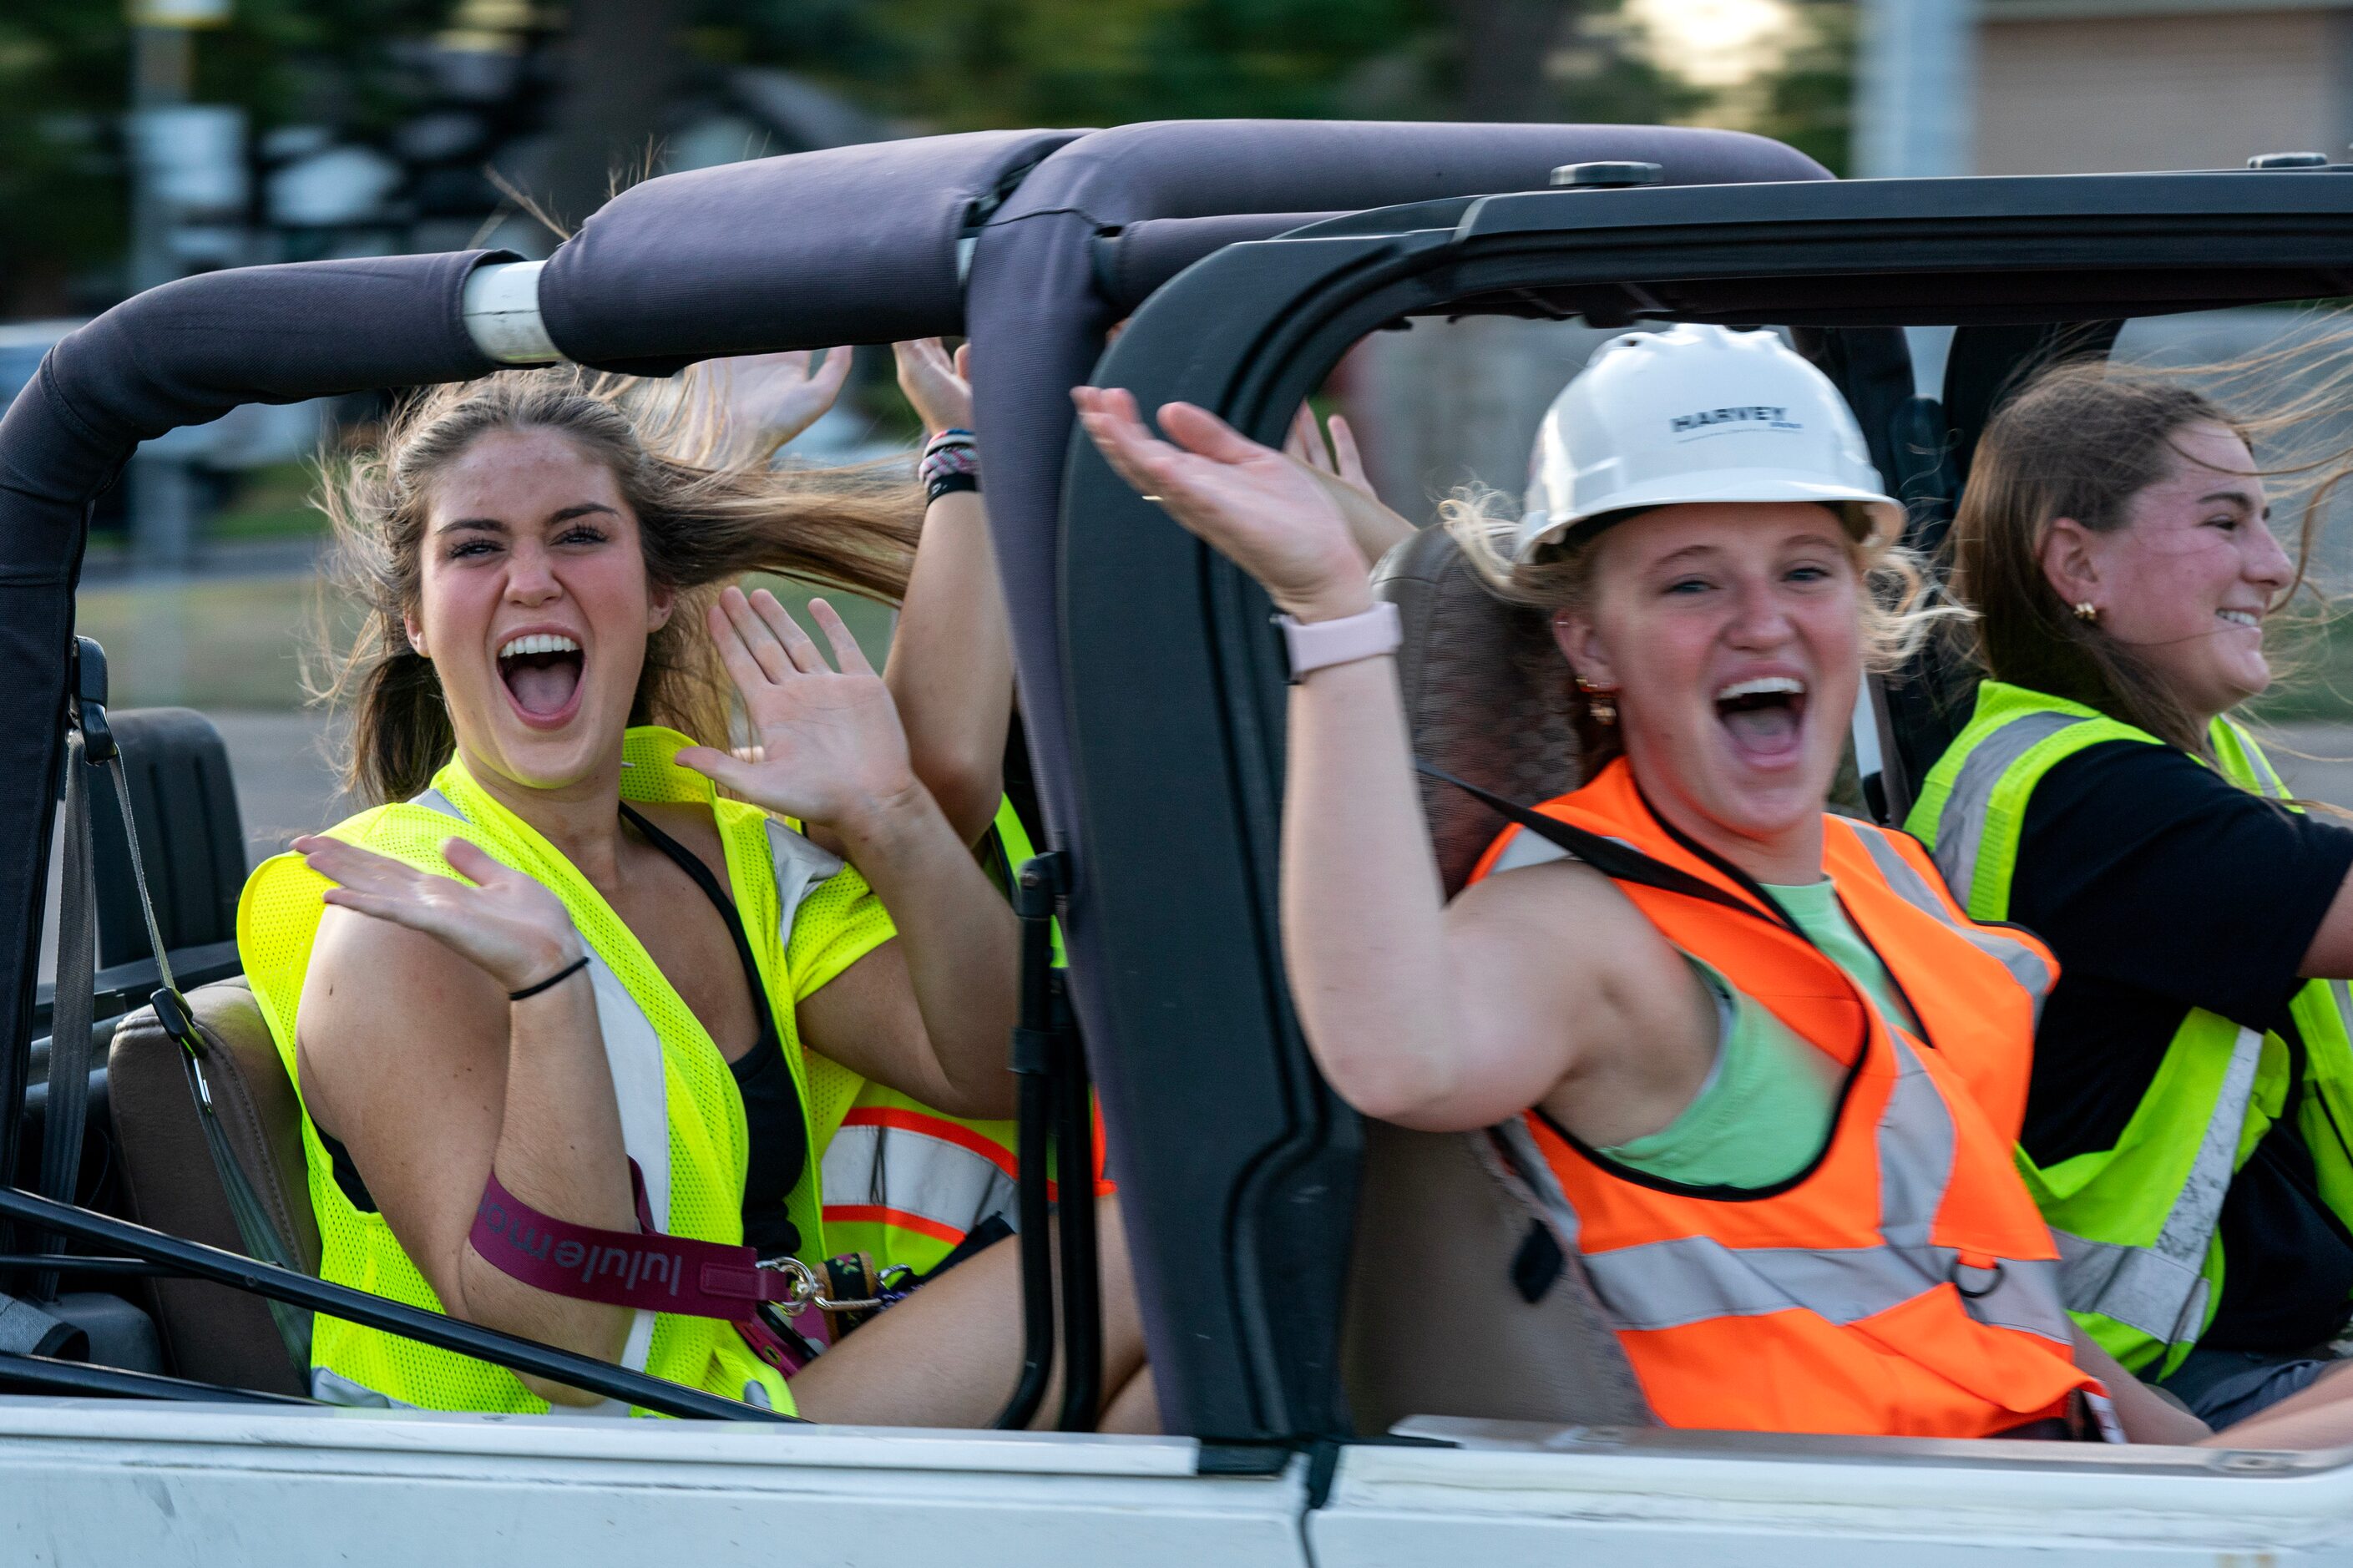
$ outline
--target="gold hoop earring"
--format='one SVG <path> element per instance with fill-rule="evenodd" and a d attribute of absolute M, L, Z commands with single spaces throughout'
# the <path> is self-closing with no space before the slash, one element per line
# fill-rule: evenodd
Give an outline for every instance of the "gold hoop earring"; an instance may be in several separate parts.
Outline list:
<path fill-rule="evenodd" d="M 1615 725 L 1618 717 L 1613 689 L 1599 686 L 1579 676 L 1576 680 L 1577 689 L 1586 698 L 1588 713 L 1596 723 L 1606 726 Z"/>
<path fill-rule="evenodd" d="M 2079 620 L 2088 624 L 2096 623 L 2099 619 L 2102 613 L 2100 607 L 2088 600 L 2076 603 L 2073 607 L 2073 612 Z"/>

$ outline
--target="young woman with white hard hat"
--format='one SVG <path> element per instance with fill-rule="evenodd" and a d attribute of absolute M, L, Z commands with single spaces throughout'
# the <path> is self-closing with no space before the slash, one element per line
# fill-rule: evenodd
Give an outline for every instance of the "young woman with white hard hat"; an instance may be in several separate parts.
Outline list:
<path fill-rule="evenodd" d="M 1124 392 L 1079 390 L 1087 431 L 1119 471 L 1265 584 L 1286 616 L 1293 662 L 1282 901 L 1289 972 L 1308 1042 L 1335 1089 L 1366 1113 L 1434 1131 L 1495 1127 L 1557 1191 L 1556 1232 L 1588 1275 L 1655 1415 L 1671 1426 L 1958 1436 L 2067 1435 L 2104 1424 L 2103 1379 L 2136 1436 L 2186 1441 L 2207 1429 L 2140 1387 L 2073 1331 L 2056 1296 L 2057 1251 L 2010 1164 L 2035 1006 L 2052 966 L 2031 938 L 1973 924 L 1946 897 L 1916 844 L 1824 813 L 1865 663 L 1891 656 L 1915 622 L 1874 595 L 1902 511 L 1882 490 L 1836 389 L 1771 335 L 1684 326 L 1609 343 L 1546 416 L 1525 516 L 1512 525 L 1456 507 L 1456 531 L 1511 598 L 1547 609 L 1599 735 L 1584 785 L 1498 840 L 1472 886 L 1446 905 L 1430 850 L 1389 653 L 1398 639 L 1325 486 L 1298 465 L 1185 404 L 1158 411 L 1171 444 L 1153 438 Z M 2343 1442 L 2353 1420 L 2290 1405 L 2268 1417 L 2265 1442 Z"/>
<path fill-rule="evenodd" d="M 2345 985 L 2353 960 L 2353 829 L 2295 805 L 2260 746 L 2228 713 L 2271 684 L 2263 625 L 2302 576 L 2268 524 L 2272 503 L 2248 426 L 2182 374 L 2083 362 L 2049 371 L 1996 412 L 1978 447 L 1953 531 L 1956 592 L 1976 610 L 1971 649 L 1986 673 L 1970 721 L 1926 778 L 1910 821 L 1976 917 L 2026 922 L 2047 938 L 2066 968 L 2043 1016 L 2021 1151 L 2027 1178 L 2067 1254 L 2066 1303 L 2113 1353 L 2219 1424 L 2272 1405 L 2340 1364 L 2330 1348 L 2353 1312 L 2353 1056 Z"/>

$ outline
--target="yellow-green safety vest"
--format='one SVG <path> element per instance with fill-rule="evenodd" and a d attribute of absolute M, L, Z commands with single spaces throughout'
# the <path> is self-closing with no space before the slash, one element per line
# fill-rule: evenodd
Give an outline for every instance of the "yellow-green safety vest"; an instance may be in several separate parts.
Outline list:
<path fill-rule="evenodd" d="M 460 836 L 559 896 L 584 938 L 628 1152 L 640 1167 L 657 1229 L 725 1245 L 740 1243 L 748 1138 L 742 1099 L 723 1055 L 633 933 L 564 855 L 489 795 L 453 760 L 418 798 L 361 812 L 328 832 L 436 875 L 452 875 L 440 847 Z M 888 916 L 857 872 L 757 807 L 716 797 L 708 780 L 673 763 L 689 737 L 650 726 L 627 731 L 620 793 L 632 803 L 693 802 L 712 809 L 736 902 L 807 1116 L 810 1100 L 795 1005 L 892 934 Z M 543 1413 L 549 1407 L 503 1367 L 322 1315 L 312 1336 L 313 1394 L 338 1403 L 484 1412 Z M 240 955 L 299 1099 L 296 1016 L 328 882 L 292 854 L 267 859 L 248 881 L 237 913 Z M 301 1130 L 311 1200 L 322 1237 L 322 1277 L 426 1310 L 442 1310 L 438 1298 L 379 1213 L 362 1211 L 344 1193 L 306 1109 Z M 687 1385 L 789 1412 L 794 1406 L 780 1375 L 751 1353 L 731 1323 L 702 1318 L 638 1312 L 621 1364 Z M 809 1260 L 827 1257 L 820 1181 L 814 1158 L 786 1205 Z"/>
<path fill-rule="evenodd" d="M 2218 1224 L 2230 1183 L 2286 1108 L 2293 1071 L 2285 1041 L 2195 1007 L 2180 1020 L 2151 1084 L 2114 1146 L 2040 1167 L 2021 1149 L 2017 1163 L 2062 1247 L 2062 1293 L 2077 1321 L 2128 1369 L 2161 1377 L 2177 1369 L 2209 1325 L 2221 1300 L 2226 1262 Z M 2034 790 L 2052 766 L 2093 745 L 2120 741 L 2163 745 L 2158 737 L 2081 704 L 1990 679 L 1980 685 L 1972 719 L 1932 770 L 1907 820 L 1974 919 L 2006 921 L 2022 829 Z M 2295 1115 L 2314 1160 L 2321 1196 L 2339 1216 L 2353 1219 L 2353 1155 L 2340 1129 L 2352 1125 L 2353 1048 L 2347 1020 L 2353 1007 L 2344 982 L 2314 980 L 2297 990 L 2289 1012 L 2305 1047 L 2306 1066 Z M 2219 770 L 2240 786 L 2284 802 L 2291 794 L 2246 731 L 2218 717 L 2208 732 Z"/>

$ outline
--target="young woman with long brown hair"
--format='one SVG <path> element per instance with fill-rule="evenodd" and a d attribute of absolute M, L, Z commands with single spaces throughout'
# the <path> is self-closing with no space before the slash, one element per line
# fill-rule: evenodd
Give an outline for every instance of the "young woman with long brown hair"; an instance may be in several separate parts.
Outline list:
<path fill-rule="evenodd" d="M 2184 374 L 2083 361 L 2051 368 L 1996 411 L 1978 448 L 1952 534 L 1954 591 L 1976 614 L 1968 634 L 1984 675 L 1970 722 L 1928 776 L 1910 820 L 1973 917 L 2022 923 L 2051 943 L 2063 973 L 2042 1016 L 2021 1148 L 2027 1180 L 2062 1242 L 2067 1305 L 2109 1351 L 2219 1426 L 2263 1409 L 2321 1377 L 2353 1310 L 2353 1102 L 2344 984 L 2353 969 L 2353 828 L 2295 805 L 2252 736 L 2229 713 L 2271 685 L 2264 626 L 2303 575 L 2272 530 L 2272 500 L 2250 437 L 2262 435 Z M 2306 531 L 2331 488 L 2326 464 L 2274 460 L 2307 480 Z M 2283 374 L 2327 373 L 2308 353 Z"/>
<path fill-rule="evenodd" d="M 1018 1268 L 1009 1247 L 984 1252 L 917 1291 L 786 1379 L 754 1327 L 581 1296 L 505 1258 L 481 1215 L 522 1216 L 543 1237 L 649 1231 L 819 1261 L 824 1250 L 806 1052 L 960 1114 L 1004 1114 L 1014 967 L 1012 917 L 919 778 L 890 695 L 830 607 L 814 606 L 838 671 L 771 596 L 731 585 L 745 571 L 782 572 L 890 598 L 903 584 L 917 510 L 902 477 L 682 461 L 647 438 L 669 414 L 569 370 L 512 374 L 425 394 L 330 490 L 362 570 L 369 622 L 342 684 L 353 711 L 351 773 L 376 805 L 257 870 L 239 913 L 246 965 L 299 1091 L 327 1277 L 705 1388 L 835 1421 L 974 1426 L 993 1415 L 1018 1370 Z M 314 1391 L 332 1399 L 491 1411 L 595 1404 L 578 1392 L 322 1318 L 313 1337 Z M 1139 1408 L 1141 1347 L 1115 1223 L 1106 1228 L 1106 1368 L 1117 1420 Z M 727 752 L 730 683 L 751 726 L 752 761 Z"/>

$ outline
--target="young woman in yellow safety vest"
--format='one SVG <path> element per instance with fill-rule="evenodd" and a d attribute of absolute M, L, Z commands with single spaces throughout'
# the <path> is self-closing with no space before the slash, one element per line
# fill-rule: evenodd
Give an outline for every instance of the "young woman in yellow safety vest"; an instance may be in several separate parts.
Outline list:
<path fill-rule="evenodd" d="M 841 1340 L 787 1380 L 756 1327 L 549 1289 L 484 1256 L 484 1215 L 514 1213 L 553 1236 L 655 1233 L 818 1262 L 828 1256 L 810 1053 L 962 1115 L 1004 1114 L 1015 937 L 1011 915 L 915 773 L 892 697 L 830 608 L 815 608 L 839 673 L 770 595 L 720 587 L 744 570 L 790 570 L 889 598 L 900 586 L 912 531 L 902 489 L 881 473 L 697 467 L 649 447 L 639 428 L 658 416 L 569 370 L 509 374 L 422 396 L 330 490 L 364 580 L 369 622 L 346 674 L 357 791 L 383 802 L 257 870 L 240 907 L 240 949 L 304 1109 L 304 1138 L 326 1277 L 723 1394 L 834 1422 L 982 1425 L 1013 1386 L 1020 1352 L 1014 1249 L 985 1252 Z M 577 1391 L 322 1317 L 313 1337 L 314 1393 L 335 1401 L 475 1410 L 605 1407 Z M 1107 1424 L 1150 1407 L 1115 1215 L 1105 1215 Z M 722 751 L 731 681 L 762 748 L 755 763 Z"/>
<path fill-rule="evenodd" d="M 1586 1274 L 1653 1415 L 1669 1426 L 1957 1436 L 2067 1435 L 2100 1419 L 2103 1383 L 2127 1433 L 2142 1440 L 2204 1440 L 2209 1429 L 2143 1387 L 2069 1323 L 2056 1293 L 2057 1251 L 2010 1160 L 2048 953 L 2031 939 L 1970 921 L 1937 887 L 1928 858 L 1910 839 L 1824 813 L 1866 658 L 1891 657 L 1906 627 L 1870 591 L 1899 521 L 1834 386 L 1771 335 L 1683 326 L 1606 343 L 1544 421 L 1526 510 L 1514 524 L 1458 504 L 1449 521 L 1509 597 L 1545 611 L 1586 692 L 1587 783 L 1498 844 L 1473 886 L 1442 904 L 1390 660 L 1397 622 L 1374 603 L 1341 507 L 1310 470 L 1186 404 L 1161 407 L 1155 440 L 1123 391 L 1079 389 L 1083 425 L 1118 471 L 1262 583 L 1284 615 L 1293 666 L 1282 891 L 1285 956 L 1306 1039 L 1333 1088 L 1366 1113 L 1434 1131 L 1493 1129 L 1525 1173 L 1571 1265 Z M 2353 1437 L 2353 1415 L 2305 1395 L 2220 1440 L 2316 1446 Z"/>
<path fill-rule="evenodd" d="M 2042 1016 L 2020 1163 L 2061 1245 L 2066 1304 L 2107 1350 L 2219 1425 L 2262 1409 L 2321 1377 L 2353 1310 L 2353 1047 L 2348 1047 L 2346 977 L 2353 977 L 2353 829 L 2297 806 L 2254 741 L 2227 712 L 2269 685 L 2263 622 L 2287 596 L 2299 573 L 2273 534 L 2259 467 L 2233 418 L 2179 375 L 2083 363 L 2052 371 L 1998 410 L 1980 442 L 1953 531 L 1957 594 L 1976 610 L 1975 649 L 1986 674 L 1969 722 L 1928 776 L 1909 820 L 1974 918 L 2022 923 L 2050 942 L 2065 972 Z"/>

